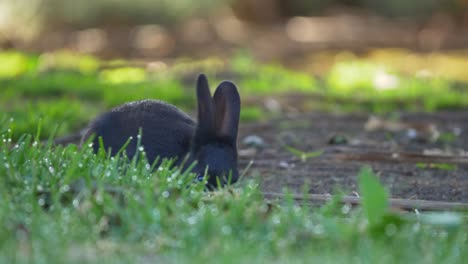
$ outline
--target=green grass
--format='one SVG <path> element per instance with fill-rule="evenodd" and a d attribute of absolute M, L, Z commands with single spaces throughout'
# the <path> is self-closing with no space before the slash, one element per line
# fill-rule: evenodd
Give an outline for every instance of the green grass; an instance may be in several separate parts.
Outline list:
<path fill-rule="evenodd" d="M 293 106 L 307 110 L 386 112 L 397 110 L 428 111 L 468 108 L 468 86 L 459 68 L 467 64 L 451 56 L 434 56 L 429 60 L 416 59 L 403 52 L 389 57 L 376 52 L 364 58 L 349 56 L 336 61 L 327 71 L 316 76 L 309 73 L 290 70 L 276 64 L 263 64 L 256 61 L 247 53 L 241 52 L 226 60 L 212 58 L 196 61 L 180 59 L 169 65 L 162 62 L 148 64 L 144 62 L 119 60 L 104 61 L 91 56 L 64 51 L 60 51 L 38 55 L 12 51 L 0 52 L 0 110 L 7 117 L 16 119 L 12 137 L 16 141 L 21 135 L 35 130 L 40 122 L 43 128 L 42 137 L 46 138 L 53 134 L 62 135 L 82 129 L 92 117 L 115 106 L 129 101 L 150 98 L 163 100 L 176 105 L 186 111 L 193 113 L 195 104 L 194 89 L 194 78 L 200 72 L 206 72 L 214 88 L 214 84 L 227 77 L 235 81 L 238 86 L 244 103 L 241 112 L 241 121 L 256 121 L 278 113 L 275 109 L 269 109 L 255 98 L 274 97 L 280 98 L 287 94 L 302 94 L 303 101 Z M 399 56 L 414 68 L 395 62 L 395 56 Z M 428 62 L 426 74 L 414 74 L 422 71 L 423 62 Z M 451 67 L 433 66 L 444 62 Z"/>
<path fill-rule="evenodd" d="M 40 140 L 55 135 L 63 135 L 83 128 L 93 116 L 114 106 L 132 100 L 152 98 L 168 101 L 188 111 L 193 111 L 195 104 L 193 85 L 196 72 L 207 72 L 212 84 L 227 74 L 238 84 L 243 100 L 242 121 L 266 118 L 267 112 L 258 102 L 250 98 L 277 97 L 293 92 L 311 96 L 321 96 L 324 109 L 335 109 L 334 102 L 340 102 L 339 109 L 375 111 L 461 108 L 466 106 L 466 99 L 460 91 L 467 88 L 463 82 L 444 77 L 411 77 L 405 72 L 373 62 L 352 60 L 335 63 L 326 74 L 318 76 L 289 70 L 279 65 L 258 63 L 242 52 L 226 61 L 212 58 L 200 61 L 178 61 L 171 65 L 144 68 L 142 62 L 103 61 L 93 57 L 61 52 L 38 55 L 10 51 L 0 53 L 0 196 L 0 263 L 207 263 L 312 263 L 463 263 L 468 257 L 468 225 L 466 212 L 429 214 L 423 213 L 394 214 L 389 211 L 387 193 L 370 169 L 363 169 L 359 176 L 360 193 L 363 197 L 363 207 L 353 208 L 340 204 L 337 198 L 320 208 L 294 202 L 286 189 L 284 200 L 266 201 L 254 176 L 243 178 L 237 185 L 213 192 L 206 192 L 202 184 L 192 182 L 193 175 L 170 168 L 168 162 L 155 171 L 142 159 L 129 161 L 124 157 L 109 158 L 104 152 L 93 154 L 89 147 L 40 145 Z M 305 152 L 289 149 L 304 160 L 315 157 L 320 152 Z M 375 75 L 391 82 L 375 83 Z"/>
<path fill-rule="evenodd" d="M 454 82 L 438 76 L 429 77 L 407 76 L 393 71 L 386 66 L 379 64 L 371 63 L 363 61 L 352 61 L 338 62 L 330 71 L 327 77 L 326 81 L 330 94 L 337 98 L 367 101 L 372 100 L 372 110 L 379 112 L 392 111 L 398 104 L 403 105 L 403 109 L 415 111 L 419 110 L 432 111 L 443 109 L 454 109 L 462 107 L 468 107 L 468 94 L 456 90 Z M 467 90 L 468 85 L 464 84 L 462 89 Z"/>
<path fill-rule="evenodd" d="M 0 263 L 134 263 L 138 262 L 189 263 L 312 263 L 462 263 L 468 258 L 468 224 L 464 213 L 408 214 L 393 214 L 388 209 L 387 194 L 370 169 L 363 169 L 359 178 L 364 207 L 355 209 L 339 204 L 336 199 L 321 207 L 312 207 L 295 203 L 286 190 L 284 201 L 266 202 L 256 181 L 245 177 L 237 185 L 213 192 L 204 191 L 202 183 L 193 183 L 191 173 L 168 169 L 168 162 L 155 171 L 142 159 L 129 161 L 124 157 L 108 158 L 104 152 L 94 155 L 89 147 L 78 148 L 74 145 L 53 147 L 36 143 L 38 136 L 23 135 L 17 143 L 10 140 L 12 121 L 3 119 L 0 128 Z"/>

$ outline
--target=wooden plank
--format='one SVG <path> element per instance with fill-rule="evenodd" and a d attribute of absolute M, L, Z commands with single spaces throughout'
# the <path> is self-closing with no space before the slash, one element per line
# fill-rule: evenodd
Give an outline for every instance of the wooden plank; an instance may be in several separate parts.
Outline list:
<path fill-rule="evenodd" d="M 423 211 L 468 211 L 468 203 L 454 202 L 434 201 L 422 200 L 404 199 L 392 198 L 389 199 L 390 207 L 398 208 L 405 210 L 415 210 L 415 209 Z M 294 194 L 291 196 L 294 200 L 302 202 L 310 202 L 314 203 L 323 204 L 331 200 L 333 197 L 332 195 L 312 194 L 307 194 L 306 196 Z M 353 196 L 343 196 L 341 202 L 345 204 L 357 205 L 361 205 L 361 198 Z M 285 194 L 265 192 L 264 194 L 265 198 L 270 199 L 285 199 Z"/>
<path fill-rule="evenodd" d="M 369 152 L 367 153 L 344 153 L 336 154 L 335 158 L 342 160 L 367 161 L 381 162 L 404 163 L 443 163 L 463 165 L 468 165 L 468 157 L 463 156 L 447 155 L 430 155 L 418 153 L 406 152 Z"/>

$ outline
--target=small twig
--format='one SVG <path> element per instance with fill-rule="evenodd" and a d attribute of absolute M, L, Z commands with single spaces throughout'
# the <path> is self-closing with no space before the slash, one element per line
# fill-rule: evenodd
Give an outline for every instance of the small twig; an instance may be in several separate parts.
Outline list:
<path fill-rule="evenodd" d="M 391 207 L 399 208 L 405 210 L 414 210 L 416 209 L 424 211 L 468 211 L 468 203 L 452 202 L 435 201 L 421 200 L 414 200 L 391 198 L 389 201 Z M 311 194 L 303 195 L 299 195 L 295 194 L 291 196 L 295 201 L 318 203 L 322 204 L 329 201 L 334 197 L 331 195 Z M 343 196 L 341 202 L 353 205 L 361 205 L 361 198 L 353 196 Z M 284 198 L 285 195 L 278 193 L 268 193 L 264 193 L 265 198 L 269 199 L 280 198 Z"/>

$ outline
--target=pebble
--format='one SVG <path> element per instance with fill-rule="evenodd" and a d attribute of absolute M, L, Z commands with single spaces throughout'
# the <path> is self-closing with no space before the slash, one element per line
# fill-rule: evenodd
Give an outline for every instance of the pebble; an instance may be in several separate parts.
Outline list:
<path fill-rule="evenodd" d="M 245 145 L 257 148 L 261 148 L 265 146 L 265 142 L 263 138 L 259 136 L 255 135 L 248 135 L 250 136 L 246 136 L 243 140 L 242 143 Z"/>

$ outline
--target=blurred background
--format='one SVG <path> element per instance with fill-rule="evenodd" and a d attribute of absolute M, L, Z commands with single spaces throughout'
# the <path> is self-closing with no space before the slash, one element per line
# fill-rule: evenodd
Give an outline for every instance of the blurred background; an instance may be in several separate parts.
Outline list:
<path fill-rule="evenodd" d="M 192 110 L 194 105 L 192 88 L 195 75 L 204 71 L 214 83 L 223 79 L 233 79 L 238 85 L 243 98 L 242 121 L 267 119 L 276 114 L 295 113 L 309 113 L 313 111 L 383 113 L 399 111 L 434 111 L 467 109 L 468 105 L 468 0 L 166 0 L 0 0 L 0 112 L 6 113 L 6 119 L 15 119 L 13 139 L 42 126 L 41 137 L 71 133 L 84 127 L 92 116 L 124 102 L 146 98 L 158 98 L 175 104 L 186 110 Z"/>
<path fill-rule="evenodd" d="M 188 0 L 136 0 L 132 1 L 118 0 L 84 0 L 80 1 L 66 0 L 1 0 L 0 5 L 0 47 L 44 51 L 66 48 L 107 57 L 170 57 L 183 55 L 202 56 L 209 54 L 226 54 L 237 48 L 250 49 L 258 58 L 291 58 L 308 50 L 325 49 L 344 49 L 361 50 L 371 47 L 405 47 L 422 51 L 465 48 L 468 44 L 468 1 L 464 0 L 247 0 L 200 0 L 195 2 Z"/>

